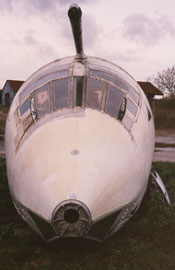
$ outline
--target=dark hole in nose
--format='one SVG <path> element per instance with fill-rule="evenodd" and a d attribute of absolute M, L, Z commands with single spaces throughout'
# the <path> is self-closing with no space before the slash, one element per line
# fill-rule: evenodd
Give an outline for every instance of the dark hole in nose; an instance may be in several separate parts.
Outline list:
<path fill-rule="evenodd" d="M 71 224 L 76 223 L 79 219 L 79 214 L 77 210 L 73 209 L 70 209 L 66 211 L 64 215 L 64 218 L 66 222 Z"/>

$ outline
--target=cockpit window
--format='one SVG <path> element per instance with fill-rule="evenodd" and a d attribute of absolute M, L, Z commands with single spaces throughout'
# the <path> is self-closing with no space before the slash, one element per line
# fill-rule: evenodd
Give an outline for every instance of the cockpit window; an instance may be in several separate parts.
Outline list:
<path fill-rule="evenodd" d="M 54 67 L 48 71 L 46 68 L 46 71 L 41 74 L 43 75 L 37 78 L 32 81 L 31 82 L 27 87 L 28 88 L 24 88 L 22 92 L 21 92 L 19 96 L 20 102 L 24 102 L 23 101 L 31 92 L 33 90 L 38 87 L 38 85 L 44 84 L 48 82 L 56 79 L 65 77 L 69 76 L 69 69 L 70 65 L 64 65 L 59 68 L 59 69 L 55 71 L 55 67 Z"/>
<path fill-rule="evenodd" d="M 36 120 L 49 113 L 66 108 L 70 110 L 77 106 L 84 108 L 82 109 L 89 108 L 99 110 L 109 115 L 114 118 L 119 122 L 130 132 L 137 117 L 140 104 L 141 97 L 138 89 L 134 82 L 133 82 L 126 78 L 121 73 L 109 68 L 87 63 L 88 64 L 82 65 L 73 63 L 73 65 L 68 64 L 55 68 L 54 62 L 51 67 L 45 69 L 38 75 L 36 74 L 23 88 L 19 96 L 19 104 L 18 113 L 21 117 L 22 127 L 24 133 Z M 151 115 L 148 110 L 148 118 L 150 121 Z"/>
<path fill-rule="evenodd" d="M 20 112 L 21 116 L 28 110 L 30 109 L 30 99 L 28 98 L 22 105 L 20 108 Z"/>
<path fill-rule="evenodd" d="M 28 98 L 22 105 L 20 108 L 21 121 L 22 123 L 23 129 L 24 131 L 28 129 L 28 127 L 32 124 L 33 120 L 31 114 L 31 109 L 30 111 L 31 103 L 30 98 Z"/>
<path fill-rule="evenodd" d="M 115 87 L 111 85 L 110 84 L 108 91 L 106 103 L 105 111 L 110 115 L 113 117 L 117 118 L 118 120 L 118 116 L 121 105 L 124 95 L 124 93 Z"/>
<path fill-rule="evenodd" d="M 106 72 L 102 71 L 96 70 L 91 69 L 90 72 L 90 76 L 100 78 L 107 80 L 111 82 L 117 86 L 122 90 L 127 92 L 134 100 L 137 104 L 139 104 L 140 98 L 139 94 L 130 86 L 122 81 L 123 80 L 119 78 L 114 74 L 110 73 L 110 74 Z"/>
<path fill-rule="evenodd" d="M 137 107 L 128 97 L 127 104 L 127 108 L 135 117 L 137 113 Z"/>
<path fill-rule="evenodd" d="M 90 70 L 90 76 L 101 78 L 109 81 L 115 84 L 116 79 L 114 75 L 113 77 L 112 74 L 105 73 L 102 71 L 94 70 Z"/>
<path fill-rule="evenodd" d="M 57 80 L 53 82 L 53 86 L 54 100 L 54 108 L 55 110 L 64 108 L 69 106 L 69 78 L 64 78 L 66 79 Z"/>
<path fill-rule="evenodd" d="M 93 80 L 95 79 L 88 78 L 87 85 L 87 91 L 86 102 L 86 106 L 95 109 L 100 109 L 102 100 L 104 86 L 104 82 L 97 80 Z"/>
<path fill-rule="evenodd" d="M 50 112 L 50 102 L 49 93 L 48 84 L 44 86 L 43 86 L 39 89 L 34 92 L 35 102 L 36 104 L 37 118 L 39 118 L 44 115 Z"/>
<path fill-rule="evenodd" d="M 117 79 L 116 81 L 116 85 L 121 88 L 125 91 L 128 92 L 129 95 L 134 99 L 137 104 L 139 104 L 140 98 L 139 94 L 131 87 L 129 86 L 121 80 Z"/>

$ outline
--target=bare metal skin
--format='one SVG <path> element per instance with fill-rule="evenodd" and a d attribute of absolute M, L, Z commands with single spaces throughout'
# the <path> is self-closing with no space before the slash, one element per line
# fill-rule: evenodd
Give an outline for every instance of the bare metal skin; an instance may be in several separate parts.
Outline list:
<path fill-rule="evenodd" d="M 5 143 L 9 186 L 13 201 L 19 213 L 31 227 L 47 241 L 51 241 L 61 237 L 82 237 L 102 241 L 113 234 L 131 218 L 138 208 L 146 190 L 151 168 L 155 137 L 154 124 L 150 106 L 142 90 L 133 78 L 119 67 L 105 60 L 93 57 L 84 56 L 82 45 L 79 37 L 76 56 L 59 59 L 43 67 L 33 74 L 22 86 L 16 95 L 10 110 L 7 121 Z"/>

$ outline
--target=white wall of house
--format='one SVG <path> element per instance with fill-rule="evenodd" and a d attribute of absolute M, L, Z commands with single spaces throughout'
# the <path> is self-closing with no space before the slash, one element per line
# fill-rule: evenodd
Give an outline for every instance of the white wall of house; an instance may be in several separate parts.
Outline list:
<path fill-rule="evenodd" d="M 5 106 L 6 104 L 6 95 L 9 94 L 9 104 L 11 104 L 14 97 L 16 93 L 14 91 L 11 87 L 9 82 L 7 80 L 4 87 L 2 90 L 2 105 Z"/>

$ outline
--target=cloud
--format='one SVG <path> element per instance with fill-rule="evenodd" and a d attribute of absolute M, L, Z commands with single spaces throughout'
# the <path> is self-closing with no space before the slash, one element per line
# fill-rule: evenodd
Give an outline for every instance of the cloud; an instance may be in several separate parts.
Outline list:
<path fill-rule="evenodd" d="M 175 28 L 172 21 L 166 16 L 162 16 L 159 20 L 160 21 L 158 21 L 162 31 L 162 34 L 168 34 L 172 36 L 174 36 L 175 34 Z"/>
<path fill-rule="evenodd" d="M 32 30 L 28 30 L 28 32 L 27 30 L 24 36 L 24 41 L 25 45 L 30 46 L 37 46 L 38 44 L 38 43 L 34 36 L 35 34 L 36 33 Z"/>
<path fill-rule="evenodd" d="M 175 36 L 175 28 L 171 20 L 166 16 L 161 17 L 157 20 L 153 20 L 152 18 L 147 16 L 143 14 L 130 14 L 123 22 L 123 28 L 122 33 L 124 37 L 131 41 L 132 41 L 143 44 L 145 46 L 152 46 L 156 45 L 165 35 Z"/>
<path fill-rule="evenodd" d="M 26 9 L 28 10 L 32 10 L 40 13 L 43 12 L 47 12 L 45 13 L 53 11 L 57 8 L 57 5 L 58 1 L 56 0 L 32 0 L 28 1 L 26 0 L 21 1 L 24 3 Z"/>
<path fill-rule="evenodd" d="M 22 44 L 24 44 L 24 46 L 28 46 L 25 48 L 29 48 L 26 50 L 29 50 L 31 54 L 36 56 L 39 60 L 40 56 L 43 59 L 47 60 L 53 58 L 55 58 L 56 53 L 54 47 L 45 41 L 40 40 L 37 38 L 38 36 L 36 32 L 32 30 L 27 30 L 23 38 Z"/>
<path fill-rule="evenodd" d="M 48 40 L 44 40 L 38 35 L 37 31 L 30 29 L 26 31 L 25 31 L 22 37 L 11 37 L 10 42 L 13 47 L 13 49 L 10 53 L 14 55 L 14 51 L 17 58 L 22 59 L 22 61 L 32 64 L 34 63 L 32 62 L 37 62 L 41 65 L 42 65 L 55 59 L 59 56 L 55 48 L 54 43 L 53 44 Z"/>
<path fill-rule="evenodd" d="M 13 0 L 0 0 L 0 10 L 6 11 L 11 13 L 20 11 L 19 10 L 19 9 L 26 13 L 26 14 L 29 13 L 33 15 L 37 14 L 38 13 L 48 13 L 57 11 L 58 12 L 63 6 L 67 5 L 67 9 L 73 2 L 72 0 L 28 0 L 17 0 L 19 1 Z M 80 4 L 88 3 L 88 0 L 77 0 L 76 3 L 82 5 Z"/>
<path fill-rule="evenodd" d="M 58 11 L 57 7 L 58 9 L 59 4 L 57 0 L 29 0 L 31 1 L 25 0 L 17 0 L 19 1 L 13 0 L 0 0 L 0 9 L 1 11 L 19 16 L 25 16 L 25 17 L 29 15 L 32 16 L 39 14 L 47 14 L 53 12 Z"/>
<path fill-rule="evenodd" d="M 1 0 L 0 3 L 0 7 L 4 9 L 11 10 L 12 10 L 21 3 L 24 3 L 25 7 L 28 2 L 28 5 L 35 7 L 39 9 L 48 9 L 53 8 L 58 1 L 56 0 L 29 0 L 31 1 L 23 0 L 18 0 L 18 2 L 15 0 Z"/>
<path fill-rule="evenodd" d="M 5 11 L 3 10 L 12 11 L 12 1 L 14 0 L 1 0 L 0 3 L 0 10 Z"/>
<path fill-rule="evenodd" d="M 67 4 L 65 5 L 70 4 L 71 4 L 75 2 L 78 4 L 86 3 L 89 1 L 87 0 L 79 0 L 75 1 L 71 0 L 59 0 L 56 2 L 59 2 L 61 4 Z"/>
<path fill-rule="evenodd" d="M 85 48 L 91 48 L 96 44 L 94 43 L 98 42 L 98 37 L 100 29 L 99 28 L 95 20 L 91 15 L 85 14 L 83 18 L 83 32 Z"/>

